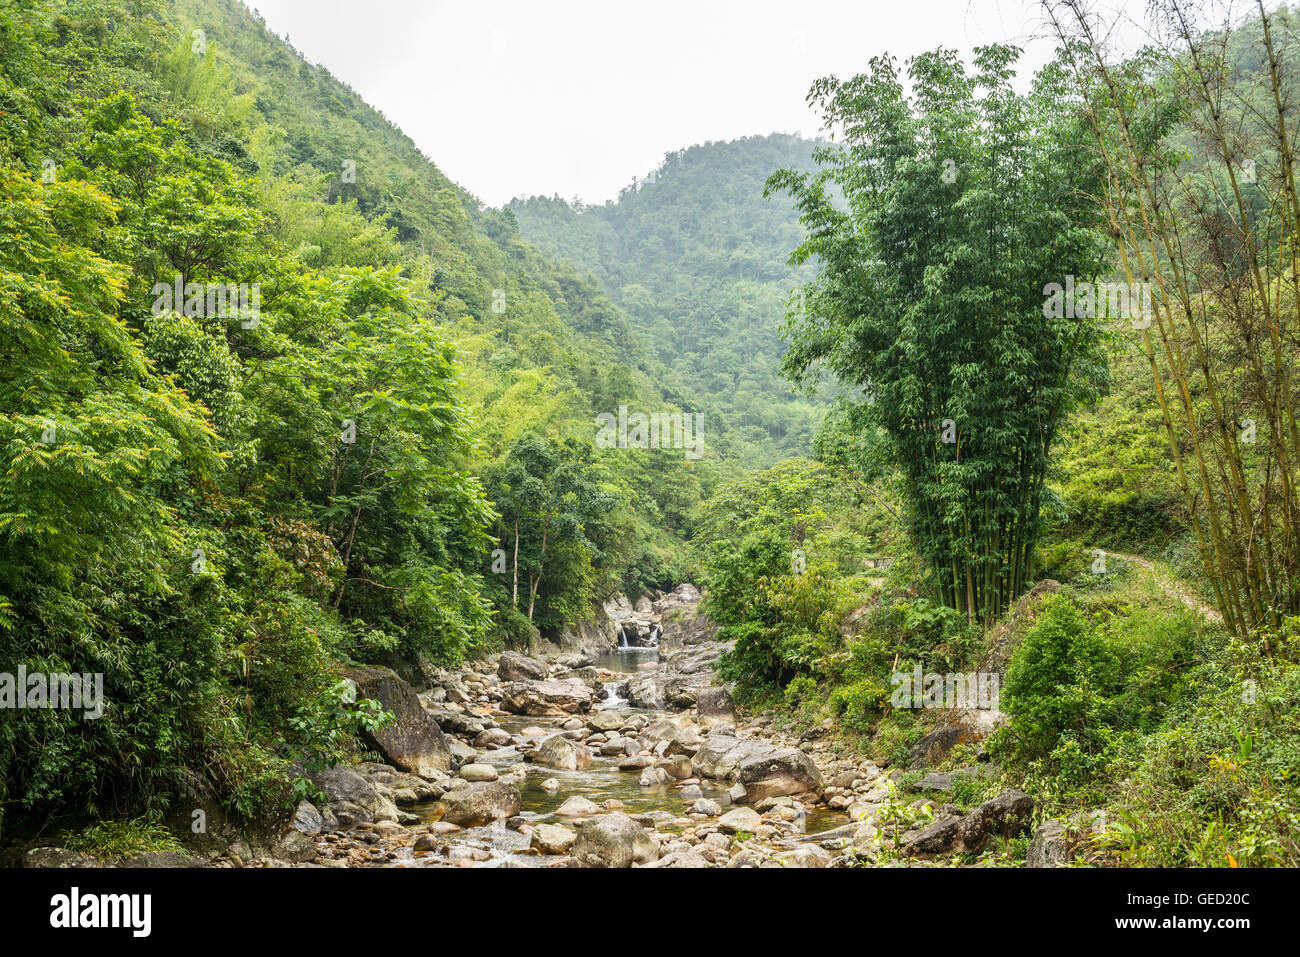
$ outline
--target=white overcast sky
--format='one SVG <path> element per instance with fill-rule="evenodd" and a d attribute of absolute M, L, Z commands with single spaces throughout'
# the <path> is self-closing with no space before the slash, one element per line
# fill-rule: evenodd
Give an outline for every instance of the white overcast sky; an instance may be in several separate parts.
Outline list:
<path fill-rule="evenodd" d="M 659 0 L 654 3 L 626 3 L 616 0 L 244 0 L 309 60 L 323 65 L 404 130 L 447 175 L 490 205 L 500 205 L 518 195 L 544 194 L 600 203 L 655 167 L 667 152 L 700 142 L 775 132 L 817 133 L 819 123 L 804 100 L 813 79 L 831 73 L 844 77 L 863 70 L 870 56 L 888 51 L 901 59 L 943 45 L 966 53 L 979 44 L 1010 41 L 1026 48 L 1025 76 L 1051 55 L 1036 0 Z M 1145 0 L 1108 0 L 1140 12 Z"/>

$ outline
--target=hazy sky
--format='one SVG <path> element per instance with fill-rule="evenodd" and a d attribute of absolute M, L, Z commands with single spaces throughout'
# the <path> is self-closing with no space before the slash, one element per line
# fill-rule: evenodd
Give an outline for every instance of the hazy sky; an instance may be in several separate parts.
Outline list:
<path fill-rule="evenodd" d="M 699 142 L 781 131 L 815 134 L 819 123 L 804 101 L 811 81 L 830 72 L 844 77 L 860 71 L 873 54 L 889 52 L 901 58 L 941 45 L 967 52 L 976 45 L 1007 40 L 1027 48 L 1023 69 L 1036 69 L 1050 53 L 1035 0 L 660 0 L 654 3 L 627 3 L 616 0 L 501 0 L 244 0 L 262 15 L 270 29 L 289 40 L 307 59 L 324 65 L 404 130 L 450 177 L 493 206 L 519 195 L 554 194 L 596 203 L 612 197 L 635 176 L 644 176 L 670 151 Z M 1140 9 L 1144 0 L 1110 0 Z"/>

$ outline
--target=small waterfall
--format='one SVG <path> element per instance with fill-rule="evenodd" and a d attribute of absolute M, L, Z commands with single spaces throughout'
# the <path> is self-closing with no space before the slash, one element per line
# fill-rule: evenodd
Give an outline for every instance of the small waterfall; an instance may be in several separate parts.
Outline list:
<path fill-rule="evenodd" d="M 619 696 L 619 687 L 623 682 L 620 680 L 605 682 L 603 686 L 607 692 L 607 696 L 600 705 L 601 710 L 624 707 L 628 705 L 627 699 Z"/>
<path fill-rule="evenodd" d="M 624 628 L 621 624 L 618 629 L 619 648 L 624 648 L 628 647 L 628 641 Z"/>

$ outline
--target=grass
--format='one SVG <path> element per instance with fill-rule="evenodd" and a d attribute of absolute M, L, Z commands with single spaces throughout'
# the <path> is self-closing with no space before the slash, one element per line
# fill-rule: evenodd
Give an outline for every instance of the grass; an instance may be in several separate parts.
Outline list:
<path fill-rule="evenodd" d="M 136 819 L 100 821 L 77 830 L 63 832 L 57 843 L 69 849 L 88 854 L 100 860 L 112 860 L 125 857 L 133 857 L 147 852 L 168 851 L 181 851 L 182 847 L 171 832 L 159 820 L 141 817 Z"/>

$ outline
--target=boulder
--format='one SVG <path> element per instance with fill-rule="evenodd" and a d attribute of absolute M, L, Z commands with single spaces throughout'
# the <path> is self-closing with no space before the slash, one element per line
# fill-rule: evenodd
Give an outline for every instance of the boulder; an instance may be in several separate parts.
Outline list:
<path fill-rule="evenodd" d="M 513 742 L 511 735 L 502 728 L 490 728 L 482 731 L 475 738 L 473 743 L 476 748 L 498 748 L 510 746 Z"/>
<path fill-rule="evenodd" d="M 647 864 L 656 861 L 659 856 L 658 846 L 645 829 L 625 813 L 615 812 L 590 818 L 581 825 L 572 849 L 572 856 L 583 867 L 626 868 L 636 864 Z"/>
<path fill-rule="evenodd" d="M 702 855 L 693 850 L 680 850 L 666 855 L 651 863 L 643 865 L 647 868 L 707 868 L 712 866 Z"/>
<path fill-rule="evenodd" d="M 29 850 L 23 860 L 23 866 L 30 868 L 53 868 L 57 869 L 93 867 L 100 864 L 92 857 L 80 852 L 60 847 L 46 846 Z"/>
<path fill-rule="evenodd" d="M 555 812 L 556 817 L 590 817 L 600 813 L 601 807 L 590 800 L 579 795 L 574 795 L 565 800 Z"/>
<path fill-rule="evenodd" d="M 587 768 L 592 760 L 591 751 L 585 746 L 574 742 L 563 736 L 557 734 L 547 739 L 528 755 L 528 760 L 537 764 L 561 770 L 581 770 Z"/>
<path fill-rule="evenodd" d="M 169 868 L 196 868 L 205 866 L 206 861 L 178 851 L 151 851 L 118 859 L 114 866 L 124 868 L 146 868 L 150 869 Z M 294 843 L 305 841 L 311 844 L 313 856 L 316 850 L 310 838 L 296 831 L 290 831 Z"/>
<path fill-rule="evenodd" d="M 596 711 L 588 719 L 588 725 L 594 730 L 602 732 L 619 731 L 626 723 L 626 717 L 610 711 Z"/>
<path fill-rule="evenodd" d="M 1008 790 L 997 797 L 980 805 L 962 819 L 959 840 L 967 852 L 976 852 L 982 849 L 990 835 L 996 834 L 1004 839 L 1017 836 L 1029 830 L 1033 814 L 1034 802 L 1030 796 L 1019 790 Z"/>
<path fill-rule="evenodd" d="M 567 853 L 575 842 L 577 836 L 574 831 L 562 826 L 542 823 L 535 826 L 531 835 L 530 846 L 542 854 L 555 855 Z"/>
<path fill-rule="evenodd" d="M 957 844 L 963 819 L 954 815 L 942 815 L 922 829 L 903 845 L 902 852 L 911 855 L 927 855 L 948 853 Z"/>
<path fill-rule="evenodd" d="M 318 809 L 308 801 L 304 800 L 297 805 L 291 824 L 294 828 L 305 834 L 312 835 L 320 833 L 324 828 L 324 821 Z"/>
<path fill-rule="evenodd" d="M 1064 826 L 1060 821 L 1048 820 L 1036 829 L 1029 844 L 1026 860 L 1026 868 L 1047 868 L 1064 866 L 1069 860 L 1069 846 Z"/>
<path fill-rule="evenodd" d="M 454 737 L 449 737 L 447 740 L 449 750 L 453 759 L 457 765 L 462 765 L 474 762 L 478 753 L 476 749 L 466 744 L 459 739 Z"/>
<path fill-rule="evenodd" d="M 650 675 L 632 677 L 620 687 L 620 693 L 629 703 L 632 707 L 653 710 L 663 710 L 666 706 L 661 694 L 659 685 L 654 676 Z"/>
<path fill-rule="evenodd" d="M 463 827 L 478 826 L 499 819 L 506 819 L 519 813 L 521 806 L 521 796 L 517 785 L 501 781 L 465 783 L 444 794 L 441 800 L 445 809 L 443 820 Z"/>
<path fill-rule="evenodd" d="M 722 815 L 717 822 L 720 832 L 731 834 L 741 832 L 754 833 L 762 824 L 762 820 L 759 814 L 754 809 L 747 807 L 737 807 Z"/>
<path fill-rule="evenodd" d="M 496 768 L 489 764 L 468 764 L 461 767 L 459 773 L 460 777 L 469 782 L 489 782 L 497 780 L 499 776 Z"/>
<path fill-rule="evenodd" d="M 549 679 L 542 681 L 513 682 L 504 687 L 501 705 L 504 711 L 516 714 L 554 717 L 589 712 L 595 698 L 595 692 L 581 681 L 576 679 Z"/>
<path fill-rule="evenodd" d="M 309 778 L 313 785 L 325 794 L 328 800 L 321 812 L 326 818 L 331 814 L 340 826 L 381 821 L 398 821 L 398 811 L 393 801 L 381 794 L 374 784 L 354 770 L 343 765 L 337 765 L 332 768 L 326 768 L 310 773 Z"/>
<path fill-rule="evenodd" d="M 735 704 L 731 693 L 726 687 L 708 687 L 699 689 L 696 696 L 696 706 L 698 715 L 702 723 L 707 721 L 713 723 L 722 722 L 734 724 L 735 720 Z"/>
<path fill-rule="evenodd" d="M 380 667 L 358 667 L 345 670 L 344 675 L 356 685 L 358 697 L 377 700 L 383 709 L 394 714 L 394 720 L 386 726 L 374 731 L 362 730 L 363 739 L 396 767 L 421 775 L 431 775 L 435 772 L 449 770 L 452 763 L 451 751 L 439 726 L 426 712 L 416 692 L 391 669 Z"/>
<path fill-rule="evenodd" d="M 779 855 L 778 859 L 783 867 L 792 868 L 825 868 L 830 867 L 833 859 L 831 853 L 821 847 L 811 844 L 805 844 L 792 851 Z"/>
<path fill-rule="evenodd" d="M 731 735 L 715 731 L 709 735 L 704 744 L 692 757 L 692 765 L 698 776 L 739 782 L 744 788 L 745 793 L 742 799 L 745 803 L 755 803 L 767 797 L 790 796 L 815 800 L 820 797 L 823 785 L 820 772 L 809 756 L 798 749 L 782 747 L 769 742 L 739 739 Z"/>
<path fill-rule="evenodd" d="M 661 787 L 667 785 L 670 779 L 668 772 L 664 769 L 659 767 L 648 767 L 643 772 L 640 777 L 638 782 L 640 787 Z"/>
<path fill-rule="evenodd" d="M 509 682 L 533 680 L 546 680 L 549 676 L 549 670 L 546 664 L 536 659 L 511 651 L 506 651 L 501 654 L 498 662 L 497 675 L 503 681 Z"/>
<path fill-rule="evenodd" d="M 295 829 L 290 829 L 281 839 L 274 849 L 274 855 L 276 859 L 295 863 L 302 863 L 313 860 L 317 856 L 318 852 L 314 839 L 307 834 Z"/>
<path fill-rule="evenodd" d="M 662 753 L 670 755 L 678 754 L 692 756 L 704 745 L 704 740 L 692 729 L 684 729 L 671 720 L 664 718 L 652 723 L 642 730 L 640 737 L 650 750 L 657 750 L 656 746 L 662 742 L 667 743 Z"/>

